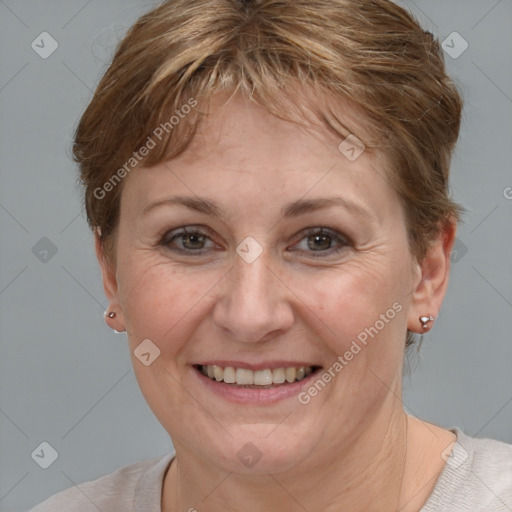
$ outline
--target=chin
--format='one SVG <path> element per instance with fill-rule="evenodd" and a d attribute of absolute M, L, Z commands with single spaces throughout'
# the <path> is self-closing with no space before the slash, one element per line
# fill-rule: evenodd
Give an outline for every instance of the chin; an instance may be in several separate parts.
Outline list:
<path fill-rule="evenodd" d="M 253 475 L 286 472 L 294 469 L 310 456 L 314 449 L 313 442 L 308 442 L 282 426 L 270 425 L 265 424 L 259 433 L 255 425 L 250 425 L 251 435 L 241 429 L 230 438 L 228 451 L 224 439 L 212 455 L 224 471 L 240 474 L 249 474 Z"/>

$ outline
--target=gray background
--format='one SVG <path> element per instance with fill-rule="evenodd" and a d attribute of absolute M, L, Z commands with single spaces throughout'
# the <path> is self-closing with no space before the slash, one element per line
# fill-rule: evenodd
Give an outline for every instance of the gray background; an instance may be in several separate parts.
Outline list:
<path fill-rule="evenodd" d="M 43 2 L 0 0 L 1 73 L 0 78 L 0 241 L 0 371 L 0 512 L 25 510 L 58 491 L 108 473 L 124 465 L 159 456 L 173 448 L 167 433 L 154 417 L 141 394 L 133 374 L 125 334 L 114 335 L 104 323 L 102 314 L 107 305 L 93 248 L 93 240 L 82 214 L 75 167 L 69 155 L 73 129 L 104 69 L 115 42 L 136 18 L 156 3 L 133 0 L 48 0 Z M 511 254 L 512 199 L 512 143 L 512 0 L 421 0 L 400 2 L 442 41 L 456 30 L 470 45 L 457 59 L 446 56 L 447 64 L 466 101 L 462 133 L 452 165 L 452 195 L 469 210 L 459 230 L 448 294 L 434 329 L 426 335 L 420 354 L 410 356 L 411 374 L 404 379 L 406 411 L 446 427 L 459 426 L 470 435 L 495 438 L 512 443 L 512 285 Z M 50 33 L 60 46 L 52 55 L 43 60 L 30 45 L 44 30 Z M 58 459 L 45 471 L 30 456 L 44 440 L 58 451 Z"/>

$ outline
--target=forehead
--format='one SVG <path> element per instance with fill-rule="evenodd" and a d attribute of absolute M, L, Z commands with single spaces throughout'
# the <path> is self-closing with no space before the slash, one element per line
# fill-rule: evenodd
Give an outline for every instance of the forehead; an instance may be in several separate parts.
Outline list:
<path fill-rule="evenodd" d="M 123 194 L 137 211 L 143 212 L 151 203 L 176 194 L 218 199 L 217 203 L 223 204 L 235 214 L 237 206 L 262 209 L 265 205 L 282 213 L 284 204 L 300 198 L 309 199 L 337 195 L 359 203 L 369 212 L 382 212 L 396 204 L 396 199 L 386 180 L 382 161 L 365 151 L 355 161 L 350 161 L 339 149 L 340 139 L 320 123 L 303 125 L 278 118 L 259 105 L 240 95 L 229 96 L 213 96 L 209 108 L 199 125 L 195 136 L 185 151 L 177 157 L 147 169 L 137 168 L 129 176 L 127 189 Z M 349 119 L 348 125 L 353 125 L 354 111 L 343 110 L 343 119 Z M 244 201 L 236 203 L 241 196 Z"/>
<path fill-rule="evenodd" d="M 197 132 L 181 162 L 214 152 L 222 154 L 229 149 L 231 158 L 240 150 L 248 151 L 248 143 L 252 144 L 255 153 L 260 148 L 264 148 L 267 153 L 272 152 L 274 158 L 283 153 L 287 158 L 302 153 L 320 152 L 321 156 L 336 151 L 342 138 L 334 129 L 335 127 L 348 134 L 356 130 L 361 139 L 366 137 L 364 131 L 368 123 L 362 123 L 363 117 L 357 106 L 336 99 L 336 112 L 343 120 L 343 127 L 338 125 L 334 116 L 328 117 L 332 124 L 319 119 L 318 114 L 325 115 L 333 110 L 334 100 L 325 94 L 314 94 L 309 88 L 301 88 L 293 92 L 274 100 L 268 108 L 263 107 L 254 99 L 249 99 L 240 93 L 230 95 L 216 93 L 209 99 L 204 112 L 204 116 L 198 126 Z"/>

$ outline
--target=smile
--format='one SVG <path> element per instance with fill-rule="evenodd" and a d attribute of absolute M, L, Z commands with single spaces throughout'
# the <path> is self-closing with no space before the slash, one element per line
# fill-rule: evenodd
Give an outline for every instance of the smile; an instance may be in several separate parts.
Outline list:
<path fill-rule="evenodd" d="M 195 374 L 203 384 L 212 392 L 218 396 L 235 403 L 271 404 L 286 398 L 296 397 L 308 383 L 321 370 L 321 366 L 291 366 L 254 370 L 232 366 L 208 365 L 197 364 L 192 366 Z"/>
<path fill-rule="evenodd" d="M 200 370 L 202 374 L 215 381 L 238 386 L 260 388 L 274 387 L 276 385 L 300 381 L 311 374 L 317 367 L 310 366 L 292 367 L 284 367 L 269 369 L 258 370 L 254 371 L 246 368 L 224 367 L 217 365 L 197 365 L 196 368 Z"/>

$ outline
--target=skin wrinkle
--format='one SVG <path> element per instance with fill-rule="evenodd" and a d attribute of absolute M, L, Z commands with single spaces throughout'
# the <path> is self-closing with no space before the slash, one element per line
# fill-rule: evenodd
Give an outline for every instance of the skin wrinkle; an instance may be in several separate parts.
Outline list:
<path fill-rule="evenodd" d="M 319 511 L 395 510 L 398 502 L 405 506 L 401 512 L 417 511 L 428 496 L 436 479 L 429 483 L 445 464 L 440 455 L 454 434 L 436 426 L 426 429 L 423 422 L 406 416 L 400 398 L 406 328 L 419 331 L 418 316 L 428 312 L 437 317 L 446 289 L 454 230 L 418 265 L 408 250 L 404 213 L 392 187 L 374 174 L 380 167 L 375 155 L 365 152 L 353 163 L 345 159 L 326 130 L 324 138 L 275 117 L 234 95 L 229 103 L 204 122 L 201 134 L 183 154 L 164 165 L 138 169 L 126 177 L 122 194 L 115 270 L 102 263 L 105 291 L 118 320 L 126 325 L 136 378 L 151 409 L 171 436 L 178 456 L 165 476 L 162 512 L 198 506 L 210 511 L 275 509 Z M 204 358 L 293 358 L 316 361 L 327 369 L 365 327 L 369 327 L 397 300 L 404 307 L 307 406 L 289 398 L 273 406 L 235 405 L 213 395 L 196 379 L 189 363 Z M 187 225 L 205 224 L 224 241 L 224 250 L 193 259 L 157 246 L 157 233 Z M 281 205 L 291 200 L 330 196 L 334 191 L 363 203 L 379 218 L 378 226 L 353 217 L 341 209 L 317 212 L 277 223 Z M 285 249 L 304 227 L 321 226 L 325 223 L 355 239 L 355 245 L 323 259 L 285 253 Z M 166 194 L 209 196 L 228 209 L 226 223 L 182 208 L 162 208 L 142 221 L 143 206 Z M 234 249 L 247 236 L 253 236 L 265 250 L 251 265 L 239 258 Z M 158 346 L 162 354 L 149 366 L 141 365 L 132 352 L 147 337 Z M 236 453 L 248 442 L 255 444 L 264 456 L 253 468 L 242 467 Z M 409 501 L 420 483 L 425 486 L 414 501 Z M 428 277 L 410 294 L 423 275 Z M 406 440 L 407 457 L 402 481 Z"/>

